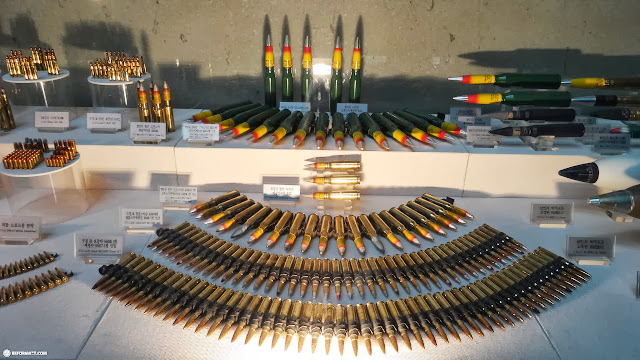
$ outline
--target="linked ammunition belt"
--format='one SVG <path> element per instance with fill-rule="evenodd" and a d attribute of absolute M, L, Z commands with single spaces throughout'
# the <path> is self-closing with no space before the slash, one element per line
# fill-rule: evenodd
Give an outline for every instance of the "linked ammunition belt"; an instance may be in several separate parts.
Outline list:
<path fill-rule="evenodd" d="M 447 243 L 410 253 L 373 257 L 362 259 L 315 259 L 273 254 L 245 247 L 220 239 L 186 221 L 173 229 L 162 228 L 157 231 L 159 237 L 148 246 L 205 277 L 221 278 L 222 282 L 230 280 L 233 285 L 243 280 L 245 288 L 253 282 L 255 291 L 265 283 L 265 291 L 270 291 L 277 282 L 277 295 L 281 294 L 288 281 L 290 296 L 300 282 L 300 295 L 305 296 L 309 283 L 315 300 L 321 283 L 326 300 L 333 284 L 336 296 L 340 298 L 342 283 L 346 288 L 348 296 L 352 297 L 353 283 L 363 299 L 365 284 L 373 296 L 377 296 L 376 284 L 384 296 L 388 296 L 387 283 L 395 293 L 399 294 L 398 282 L 408 295 L 410 291 L 409 283 L 420 293 L 422 284 L 430 290 L 432 282 L 437 288 L 442 288 L 441 281 L 452 287 L 452 281 L 460 284 L 460 277 L 470 281 L 469 275 L 477 278 L 479 273 L 485 275 L 485 270 L 493 271 L 498 267 L 525 253 L 527 249 L 513 238 L 485 224 L 469 233 Z"/>
<path fill-rule="evenodd" d="M 56 267 L 54 271 L 50 270 L 46 273 L 42 273 L 26 280 L 5 286 L 0 289 L 0 306 L 4 306 L 30 297 L 46 291 L 64 283 L 68 282 L 73 273 L 67 273 Z"/>
<path fill-rule="evenodd" d="M 493 332 L 493 325 L 505 330 L 505 325 L 515 326 L 514 320 L 521 322 L 565 297 L 590 278 L 588 273 L 565 259 L 543 248 L 537 248 L 503 269 L 489 276 L 466 285 L 439 292 L 383 302 L 349 305 L 311 303 L 245 293 L 222 287 L 189 275 L 179 273 L 132 253 L 125 256 L 116 264 L 100 267 L 102 277 L 92 288 L 129 306 L 157 316 L 164 315 L 163 321 L 173 319 L 174 326 L 186 319 L 185 329 L 197 323 L 196 333 L 208 326 L 208 336 L 221 327 L 220 340 L 235 326 L 231 341 L 236 341 L 244 328 L 249 327 L 245 342 L 249 342 L 254 334 L 260 329 L 260 345 L 272 331 L 272 348 L 276 345 L 281 334 L 285 334 L 285 350 L 294 336 L 298 335 L 298 351 L 302 349 L 307 335 L 311 334 L 313 352 L 320 336 L 324 337 L 327 354 L 333 337 L 337 338 L 341 354 L 346 338 L 351 342 L 355 354 L 357 354 L 359 337 L 363 338 L 367 351 L 371 354 L 371 339 L 375 339 L 381 350 L 385 351 L 385 333 L 396 351 L 398 333 L 407 347 L 412 348 L 409 331 L 420 346 L 424 347 L 423 332 L 433 344 L 438 345 L 434 331 L 447 343 L 449 334 L 461 342 L 459 331 L 472 338 L 472 331 L 484 337 L 483 329 Z"/>
<path fill-rule="evenodd" d="M 0 279 L 4 279 L 12 277 L 27 272 L 45 265 L 54 261 L 58 255 L 56 254 L 51 254 L 45 251 L 43 252 L 29 257 L 0 267 Z"/>

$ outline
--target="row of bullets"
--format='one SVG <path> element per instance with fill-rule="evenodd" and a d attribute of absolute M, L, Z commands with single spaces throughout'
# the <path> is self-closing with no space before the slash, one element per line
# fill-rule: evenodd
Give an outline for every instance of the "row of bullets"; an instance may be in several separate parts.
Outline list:
<path fill-rule="evenodd" d="M 388 297 L 387 283 L 395 294 L 399 295 L 398 282 L 407 294 L 411 293 L 409 283 L 420 293 L 421 289 L 420 282 L 430 291 L 432 282 L 438 289 L 442 288 L 441 281 L 452 287 L 452 281 L 460 284 L 460 277 L 468 281 L 473 277 L 485 274 L 485 269 L 490 271 L 513 260 L 526 252 L 526 248 L 511 237 L 485 224 L 466 235 L 441 245 L 409 253 L 357 259 L 315 259 L 268 253 L 234 244 L 218 238 L 184 221 L 174 229 L 158 229 L 159 237 L 147 246 L 175 262 L 204 277 L 221 278 L 221 282 L 241 283 L 246 288 L 254 281 L 253 291 L 265 284 L 265 292 L 270 292 L 276 283 L 276 294 L 281 295 L 288 281 L 288 292 L 291 297 L 300 282 L 300 296 L 304 297 L 311 283 L 312 299 L 316 299 L 321 284 L 326 302 L 333 285 L 336 298 L 340 299 L 343 283 L 348 296 L 352 299 L 354 283 L 361 297 L 365 296 L 365 284 L 373 297 L 377 297 L 376 284 L 384 296 Z"/>
<path fill-rule="evenodd" d="M 54 149 L 49 157 L 50 158 L 45 159 L 46 166 L 51 167 L 62 167 L 75 158 L 77 154 L 77 149 L 76 145 L 75 140 L 61 140 L 57 141 L 54 141 Z"/>
<path fill-rule="evenodd" d="M 14 151 L 2 158 L 5 169 L 33 169 L 44 161 L 48 167 L 62 167 L 77 156 L 77 149 L 75 140 L 64 140 L 54 141 L 54 147 L 49 158 L 44 159 L 44 152 L 50 152 L 48 141 L 45 139 L 36 139 L 26 138 L 24 143 L 18 142 L 14 143 Z"/>
<path fill-rule="evenodd" d="M 45 251 L 43 252 L 15 262 L 13 263 L 3 265 L 5 266 L 0 266 L 0 279 L 4 279 L 25 273 L 32 270 L 43 266 L 54 261 L 58 255 L 49 253 Z"/>
<path fill-rule="evenodd" d="M 435 331 L 443 341 L 449 342 L 447 332 L 460 342 L 459 330 L 472 339 L 471 330 L 484 337 L 482 328 L 493 333 L 492 324 L 502 329 L 508 324 L 513 327 L 516 321 L 522 322 L 559 301 L 589 279 L 591 275 L 565 259 L 543 248 L 538 248 L 513 264 L 490 276 L 461 287 L 436 293 L 383 302 L 351 305 L 336 305 L 296 301 L 235 291 L 170 269 L 143 257 L 131 253 L 122 258 L 118 263 L 101 267 L 102 278 L 92 287 L 128 306 L 158 316 L 164 315 L 163 321 L 174 319 L 173 326 L 185 321 L 184 329 L 197 323 L 196 333 L 209 326 L 207 336 L 221 327 L 219 339 L 225 338 L 235 324 L 231 342 L 235 341 L 247 327 L 246 344 L 260 329 L 260 346 L 272 332 L 272 347 L 276 346 L 281 335 L 285 334 L 285 350 L 289 347 L 292 339 L 297 333 L 299 353 L 303 348 L 306 336 L 311 333 L 313 353 L 321 336 L 325 338 L 325 351 L 329 353 L 332 338 L 336 336 L 341 355 L 348 337 L 357 356 L 359 338 L 363 338 L 368 354 L 372 353 L 372 337 L 377 342 L 382 352 L 386 352 L 385 336 L 397 352 L 398 332 L 407 347 L 412 348 L 409 331 L 420 346 L 424 348 L 423 333 L 437 347 Z"/>
<path fill-rule="evenodd" d="M 15 120 L 13 114 L 11 106 L 8 100 L 8 98 L 4 88 L 2 86 L 0 89 L 0 126 L 4 131 L 8 131 L 16 128 Z"/>
<path fill-rule="evenodd" d="M 104 59 L 96 59 L 95 62 L 89 62 L 91 73 L 91 77 L 95 78 L 108 79 L 111 81 L 128 81 L 132 78 L 140 78 L 147 74 L 146 67 L 143 56 L 137 57 L 128 56 L 123 52 L 110 52 L 106 51 Z"/>
<path fill-rule="evenodd" d="M 44 161 L 44 156 L 42 150 L 15 150 L 7 155 L 3 157 L 2 161 L 5 169 L 33 169 L 37 166 Z"/>
<path fill-rule="evenodd" d="M 473 219 L 473 215 L 466 211 L 434 196 L 426 193 L 412 201 L 379 213 L 363 214 L 358 216 L 350 215 L 346 217 L 325 215 L 296 213 L 262 205 L 233 190 L 194 207 L 190 212 L 200 219 L 206 219 L 204 224 L 213 224 L 221 220 L 226 219 L 217 230 L 219 232 L 228 230 L 235 225 L 240 225 L 231 235 L 232 238 L 240 237 L 250 229 L 254 229 L 248 241 L 254 244 L 265 232 L 272 231 L 266 243 L 267 248 L 273 247 L 282 234 L 288 233 L 284 246 L 287 251 L 291 249 L 299 235 L 303 235 L 301 246 L 303 253 L 308 250 L 312 239 L 317 235 L 320 239 L 318 247 L 321 255 L 325 252 L 329 238 L 335 237 L 339 253 L 344 256 L 346 249 L 346 236 L 351 237 L 361 254 L 366 253 L 362 234 L 368 237 L 379 251 L 384 252 L 384 246 L 378 238 L 378 234 L 382 235 L 398 249 L 403 250 L 404 246 L 396 234 L 401 234 L 412 244 L 419 246 L 420 242 L 413 233 L 417 233 L 425 239 L 434 240 L 429 230 L 445 236 L 444 227 L 453 230 L 458 229 L 452 222 L 467 224 L 463 218 Z"/>
<path fill-rule="evenodd" d="M 5 286 L 0 289 L 0 306 L 4 306 L 30 297 L 46 291 L 69 281 L 69 278 L 73 276 L 73 273 L 67 273 L 56 267 L 55 272 L 49 269 L 47 273 L 42 273 L 26 280 Z"/>
<path fill-rule="evenodd" d="M 230 131 L 234 138 L 251 130 L 248 141 L 256 141 L 269 133 L 273 133 L 268 143 L 277 143 L 289 134 L 294 133 L 293 146 L 297 147 L 301 145 L 307 135 L 315 131 L 315 144 L 318 149 L 324 148 L 327 137 L 331 128 L 337 148 L 342 149 L 345 143 L 345 134 L 350 134 L 359 150 L 365 150 L 364 137 L 365 133 L 384 149 L 389 150 L 387 136 L 393 138 L 404 146 L 413 147 L 410 137 L 431 145 L 435 145 L 434 137 L 441 140 L 454 141 L 452 134 L 461 135 L 461 129 L 432 115 L 410 110 L 397 110 L 393 112 L 350 114 L 345 115 L 336 111 L 330 120 L 328 113 L 322 112 L 318 115 L 310 111 L 304 114 L 299 111 L 281 110 L 277 108 L 248 101 L 243 101 L 193 115 L 194 121 L 219 124 L 221 132 Z"/>
<path fill-rule="evenodd" d="M 164 81 L 163 90 L 164 104 L 157 84 L 152 83 L 149 89 L 149 99 L 151 100 L 150 105 L 147 100 L 147 96 L 142 80 L 137 83 L 139 117 L 141 122 L 151 122 L 166 123 L 167 131 L 172 132 L 176 130 L 173 109 L 171 103 L 171 97 L 170 90 L 166 81 Z"/>
<path fill-rule="evenodd" d="M 14 142 L 14 150 L 40 150 L 45 153 L 47 153 L 50 151 L 49 146 L 47 139 L 41 138 L 30 138 L 26 137 L 24 142 Z"/>
<path fill-rule="evenodd" d="M 6 56 L 6 63 L 8 71 L 11 77 L 23 77 L 29 80 L 34 80 L 39 79 L 38 71 L 46 71 L 50 75 L 59 75 L 60 71 L 55 53 L 53 49 L 43 49 L 39 47 L 31 47 L 31 56 L 27 57 L 23 55 L 22 50 L 11 50 L 11 54 Z"/>
<path fill-rule="evenodd" d="M 305 159 L 313 164 L 306 164 L 304 169 L 315 172 L 314 176 L 302 180 L 318 185 L 320 191 L 312 192 L 311 197 L 316 200 L 329 200 L 350 201 L 359 200 L 361 196 L 360 190 L 355 187 L 360 184 L 361 178 L 360 174 L 361 168 L 361 160 L 324 161 L 319 162 L 314 159 Z M 334 223 L 333 229 L 335 234 L 344 232 L 344 220 L 339 220 L 342 218 L 336 217 Z M 318 248 L 322 254 L 326 248 L 326 242 L 322 244 L 323 237 L 321 237 L 321 243 Z M 329 222 L 328 226 L 330 226 L 331 218 L 322 217 L 323 225 L 325 220 Z M 343 255 L 345 248 L 339 245 L 339 250 Z M 324 191 L 329 184 L 332 187 L 330 191 Z M 324 171 L 331 171 L 332 175 L 325 175 Z M 364 245 L 358 247 L 359 251 L 364 251 Z M 336 190 L 333 186 L 339 186 L 341 190 Z M 340 236 L 336 235 L 337 239 Z"/>

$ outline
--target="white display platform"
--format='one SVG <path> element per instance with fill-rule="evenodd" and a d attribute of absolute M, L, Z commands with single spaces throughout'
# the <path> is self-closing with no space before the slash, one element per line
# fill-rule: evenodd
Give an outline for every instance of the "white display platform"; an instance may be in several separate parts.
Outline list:
<path fill-rule="evenodd" d="M 158 193 L 154 191 L 95 191 L 90 191 L 93 206 L 81 217 L 57 226 L 43 226 L 46 237 L 30 246 L 0 246 L 0 265 L 44 250 L 62 254 L 53 264 L 42 267 L 44 271 L 55 266 L 78 273 L 70 283 L 4 308 L 0 312 L 0 323 L 13 324 L 12 331 L 4 332 L 1 345 L 8 349 L 48 351 L 50 358 L 63 359 L 142 359 L 175 358 L 188 359 L 213 358 L 244 358 L 251 357 L 292 359 L 310 355 L 310 335 L 306 339 L 302 355 L 296 353 L 296 339 L 288 351 L 283 350 L 283 338 L 275 349 L 270 349 L 270 335 L 262 348 L 258 347 L 257 334 L 248 345 L 244 345 L 244 335 L 236 342 L 230 344 L 230 334 L 221 341 L 217 340 L 219 329 L 210 337 L 176 326 L 115 303 L 89 289 L 100 277 L 97 265 L 85 265 L 82 260 L 73 258 L 73 232 L 118 232 L 118 208 L 130 206 L 159 207 Z M 463 338 L 462 342 L 445 343 L 438 338 L 438 348 L 427 343 L 424 351 L 413 341 L 414 349 L 410 351 L 400 342 L 400 353 L 395 353 L 387 340 L 387 359 L 448 359 L 491 358 L 572 359 L 637 358 L 640 348 L 633 329 L 640 313 L 635 293 L 636 270 L 640 251 L 637 241 L 640 223 L 614 223 L 602 212 L 581 202 L 575 202 L 574 221 L 565 229 L 545 229 L 529 223 L 531 202 L 566 203 L 572 200 L 462 198 L 456 204 L 474 213 L 477 218 L 446 237 L 437 236 L 433 244 L 423 241 L 421 249 L 445 242 L 487 223 L 512 236 L 530 249 L 542 246 L 563 256 L 567 235 L 615 235 L 617 239 L 616 257 L 610 266 L 582 266 L 593 278 L 555 306 L 504 331 L 495 328 L 495 333 L 485 332 L 485 339 L 474 334 L 474 339 Z M 156 237 L 149 235 L 126 235 L 125 251 L 133 251 L 169 266 L 168 261 L 145 246 Z M 410 200 L 414 196 L 365 196 L 362 205 L 364 211 L 378 211 Z M 204 224 L 183 211 L 165 211 L 165 226 L 174 227 L 186 219 L 205 229 Z M 294 209 L 308 213 L 314 210 L 315 202 L 308 200 Z M 332 239 L 325 255 L 329 258 L 339 257 Z M 356 293 L 353 300 L 343 296 L 339 302 L 344 304 L 364 302 Z M 360 257 L 352 243 L 347 242 L 347 257 Z M 317 237 L 306 256 L 317 257 Z M 378 255 L 370 242 L 366 239 L 367 256 Z M 330 356 L 339 356 L 336 338 L 332 342 Z M 344 358 L 354 358 L 349 342 L 345 346 Z M 275 253 L 284 253 L 282 240 L 270 250 Z M 266 235 L 252 247 L 263 251 Z M 322 340 L 315 355 L 325 358 Z M 199 200 L 205 200 L 217 194 L 199 193 Z M 374 342 L 373 355 L 378 358 L 383 355 Z M 359 356 L 367 357 L 364 344 L 360 343 Z M 291 254 L 300 255 L 299 238 Z M 234 241 L 245 247 L 248 235 Z M 30 272 L 10 279 L 19 280 L 37 273 Z M 387 254 L 397 253 L 386 241 Z M 406 244 L 406 251 L 415 251 L 418 247 Z M 247 194 L 251 198 L 261 201 L 261 195 Z M 7 211 L 6 204 L 0 204 L 0 214 Z M 329 302 L 338 303 L 332 291 Z M 183 267 L 172 264 L 172 269 L 184 271 Z M 220 236 L 229 241 L 230 232 Z M 265 294 L 263 288 L 252 293 Z M 304 300 L 312 299 L 309 291 Z M 276 295 L 274 288 L 268 295 Z M 418 295 L 413 288 L 411 296 Z M 406 296 L 401 288 L 400 297 Z M 368 296 L 364 301 L 374 301 Z"/>
<path fill-rule="evenodd" d="M 60 73 L 56 75 L 52 75 L 48 74 L 46 70 L 44 71 L 37 71 L 39 79 L 25 79 L 24 76 L 18 77 L 13 77 L 8 74 L 3 75 L 2 79 L 7 82 L 16 84 L 29 83 L 42 83 L 62 79 L 68 77 L 70 74 L 69 70 L 64 69 L 60 69 Z"/>
<path fill-rule="evenodd" d="M 141 77 L 133 77 L 128 81 L 112 81 L 108 79 L 100 78 L 95 78 L 90 75 L 87 79 L 90 84 L 109 86 L 118 85 L 127 85 L 135 83 L 139 81 L 143 81 L 151 78 L 151 74 L 147 73 Z"/>

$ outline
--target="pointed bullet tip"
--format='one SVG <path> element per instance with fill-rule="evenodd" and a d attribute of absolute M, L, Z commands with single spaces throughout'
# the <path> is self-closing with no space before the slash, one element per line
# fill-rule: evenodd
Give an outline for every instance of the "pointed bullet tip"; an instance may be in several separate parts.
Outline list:
<path fill-rule="evenodd" d="M 457 97 L 453 97 L 453 100 L 465 102 L 468 100 L 468 96 L 455 96 Z"/>
<path fill-rule="evenodd" d="M 598 197 L 592 197 L 588 199 L 588 204 L 594 206 L 598 206 L 600 203 L 600 198 Z"/>
<path fill-rule="evenodd" d="M 384 140 L 381 145 L 382 145 L 382 147 L 386 150 L 390 150 L 389 144 L 387 140 Z"/>
<path fill-rule="evenodd" d="M 458 76 L 454 77 L 449 77 L 448 80 L 453 81 L 457 81 L 461 82 L 463 80 L 462 76 Z"/>

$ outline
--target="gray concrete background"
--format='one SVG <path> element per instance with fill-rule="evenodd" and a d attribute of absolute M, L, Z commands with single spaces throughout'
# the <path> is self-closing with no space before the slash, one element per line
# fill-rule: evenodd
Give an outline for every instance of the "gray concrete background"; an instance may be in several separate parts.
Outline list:
<path fill-rule="evenodd" d="M 490 87 L 476 87 L 448 82 L 445 77 L 474 73 L 494 73 L 505 71 L 557 72 L 566 77 L 638 75 L 640 41 L 639 0 L 544 0 L 533 1 L 521 0 L 339 1 L 264 1 L 144 0 L 132 1 L 98 0 L 18 1 L 0 0 L 0 54 L 7 54 L 10 49 L 24 49 L 36 45 L 55 48 L 61 67 L 71 70 L 71 75 L 64 85 L 67 105 L 91 106 L 91 96 L 86 78 L 89 74 L 88 60 L 104 56 L 104 50 L 120 50 L 132 55 L 143 54 L 155 81 L 168 80 L 176 107 L 209 107 L 247 98 L 262 102 L 262 81 L 264 42 L 267 32 L 272 34 L 278 76 L 281 62 L 281 48 L 285 31 L 290 33 L 295 75 L 299 74 L 304 33 L 311 34 L 313 62 L 330 64 L 334 38 L 339 33 L 344 40 L 343 57 L 346 87 L 348 83 L 352 45 L 357 32 L 362 37 L 363 67 L 362 101 L 370 104 L 370 110 L 385 110 L 405 106 L 421 107 L 433 111 L 445 111 L 452 105 L 451 96 L 494 90 Z M 315 105 L 328 111 L 328 97 L 322 79 L 317 79 Z M 294 93 L 299 99 L 299 86 Z"/>

